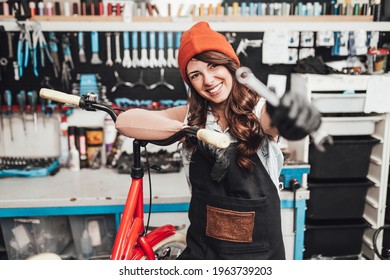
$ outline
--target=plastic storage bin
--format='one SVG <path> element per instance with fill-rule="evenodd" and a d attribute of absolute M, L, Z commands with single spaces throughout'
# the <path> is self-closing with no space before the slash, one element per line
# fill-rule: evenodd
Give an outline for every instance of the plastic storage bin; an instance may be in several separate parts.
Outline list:
<path fill-rule="evenodd" d="M 79 259 L 109 259 L 114 242 L 116 232 L 115 219 L 115 215 L 88 215 L 90 216 L 81 215 L 79 216 L 69 216 L 74 245 L 78 260 Z"/>
<path fill-rule="evenodd" d="M 361 219 L 362 220 L 354 220 L 324 221 L 306 222 L 304 259 L 308 259 L 316 255 L 320 255 L 329 257 L 338 256 L 348 256 L 360 254 L 363 241 L 363 236 L 364 230 L 370 226 L 368 223 Z"/>
<path fill-rule="evenodd" d="M 370 136 L 335 136 L 333 145 L 325 144 L 326 151 L 325 153 L 318 151 L 311 143 L 309 149 L 309 161 L 311 168 L 308 178 L 318 179 L 359 178 L 364 178 L 367 176 L 371 152 L 374 145 L 380 141 Z"/>
<path fill-rule="evenodd" d="M 69 223 L 67 216 L 52 216 L 48 217 L 33 217 L 11 218 L 5 218 L 1 219 L 1 225 L 8 257 L 11 260 L 23 260 L 36 254 L 48 252 L 55 253 L 60 255 L 64 250 L 72 241 L 72 236 Z"/>
<path fill-rule="evenodd" d="M 342 182 L 312 181 L 308 181 L 308 188 L 310 191 L 310 198 L 307 202 L 307 209 L 306 216 L 308 219 L 319 220 L 346 219 L 358 219 L 362 218 L 365 202 L 365 198 L 369 187 L 374 186 L 374 183 L 367 179 L 361 179 L 363 180 L 358 180 Z"/>

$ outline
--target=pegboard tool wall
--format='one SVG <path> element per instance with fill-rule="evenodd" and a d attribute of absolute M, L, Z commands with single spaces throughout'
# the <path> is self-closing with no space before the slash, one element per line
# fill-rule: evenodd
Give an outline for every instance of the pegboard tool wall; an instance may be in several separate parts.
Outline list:
<path fill-rule="evenodd" d="M 57 38 L 61 38 L 63 34 L 69 35 L 72 58 L 75 66 L 71 73 L 72 78 L 69 84 L 78 83 L 77 78 L 78 74 L 98 74 L 100 77 L 100 81 L 107 89 L 107 97 L 110 101 L 114 102 L 116 98 L 126 98 L 134 100 L 147 100 L 158 101 L 163 99 L 178 100 L 182 100 L 187 98 L 185 85 L 180 75 L 178 68 L 172 67 L 173 68 L 164 67 L 164 78 L 169 84 L 173 85 L 175 89 L 171 90 L 166 87 L 160 86 L 152 90 L 149 90 L 141 86 L 136 86 L 132 88 L 124 86 L 120 86 L 111 94 L 111 89 L 116 85 L 117 80 L 113 72 L 117 71 L 121 80 L 135 83 L 139 80 L 142 70 L 145 84 L 150 85 L 160 81 L 160 68 L 144 68 L 140 67 L 134 68 L 125 68 L 120 64 L 115 63 L 112 67 L 106 66 L 105 62 L 107 58 L 106 41 L 105 32 L 98 32 L 100 45 L 99 56 L 103 63 L 101 64 L 90 64 L 92 53 L 89 32 L 85 32 L 84 43 L 87 63 L 80 63 L 78 55 L 78 51 L 77 32 L 72 32 L 66 33 L 60 32 L 56 32 Z M 71 93 L 71 90 L 66 90 L 61 83 L 61 71 L 59 77 L 55 77 L 52 64 L 46 58 L 46 67 L 42 68 L 39 64 L 38 71 L 38 77 L 35 76 L 30 61 L 28 67 L 24 69 L 24 74 L 18 81 L 14 79 L 14 74 L 13 63 L 16 59 L 16 48 L 19 36 L 19 32 L 14 32 L 13 40 L 14 52 L 14 58 L 8 58 L 7 32 L 0 32 L 0 42 L 5 42 L 0 45 L 0 57 L 6 57 L 8 61 L 8 65 L 2 66 L 2 80 L 0 84 L 0 90 L 2 94 L 6 89 L 11 90 L 13 95 L 13 104 L 17 105 L 16 94 L 21 90 L 39 90 L 43 85 L 44 78 L 49 76 L 49 82 L 54 89 Z M 266 83 L 269 74 L 289 75 L 294 72 L 295 64 L 282 64 L 268 65 L 262 63 L 262 48 L 246 48 L 247 57 L 240 53 L 239 57 L 242 65 L 251 68 L 255 75 L 262 81 Z M 237 49 L 239 43 L 242 38 L 253 40 L 263 39 L 264 33 L 241 32 L 228 34 L 229 36 L 233 36 L 232 45 L 234 49 Z M 323 47 L 316 47 L 316 56 L 321 56 L 324 61 L 337 60 L 345 59 L 345 56 L 335 57 L 331 56 L 331 48 Z M 382 32 L 380 38 L 381 44 L 389 41 L 389 33 Z M 64 58 L 61 49 L 59 49 L 58 56 L 61 65 Z M 123 36 L 120 36 L 121 44 L 121 57 L 123 57 Z M 112 56 L 114 60 L 114 40 L 112 40 Z M 44 32 L 46 39 L 48 42 L 48 33 Z M 227 32 L 221 32 L 222 34 L 227 35 Z M 287 86 L 289 89 L 289 79 Z M 138 53 L 140 56 L 140 47 Z"/>

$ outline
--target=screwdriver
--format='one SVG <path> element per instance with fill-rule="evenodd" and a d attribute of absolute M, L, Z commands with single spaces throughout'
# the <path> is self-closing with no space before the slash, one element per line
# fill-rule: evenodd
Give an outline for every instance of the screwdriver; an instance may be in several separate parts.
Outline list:
<path fill-rule="evenodd" d="M 12 123 L 11 117 L 12 119 L 12 95 L 10 90 L 5 90 L 4 97 L 6 106 L 7 106 L 6 114 L 9 118 L 10 130 L 11 137 L 11 141 L 12 141 L 14 140 L 13 136 Z"/>
<path fill-rule="evenodd" d="M 46 115 L 46 102 L 44 98 L 40 97 L 39 100 L 40 98 L 41 111 L 43 115 L 43 125 L 45 128 L 46 119 L 45 121 Z"/>
<path fill-rule="evenodd" d="M 36 110 L 37 108 L 37 92 L 35 91 L 31 91 L 27 92 L 27 97 L 29 105 L 30 105 L 31 111 L 33 114 L 34 128 L 36 134 L 38 131 L 37 114 Z"/>
<path fill-rule="evenodd" d="M 43 119 L 43 124 L 45 127 L 46 118 L 50 118 L 52 116 L 53 112 L 53 107 L 52 100 L 43 98 L 40 98 L 41 110 L 44 116 Z"/>
<path fill-rule="evenodd" d="M 18 103 L 19 107 L 19 110 L 22 115 L 23 128 L 25 133 L 25 135 L 27 135 L 26 126 L 26 94 L 24 90 L 22 90 L 18 93 L 17 98 Z"/>

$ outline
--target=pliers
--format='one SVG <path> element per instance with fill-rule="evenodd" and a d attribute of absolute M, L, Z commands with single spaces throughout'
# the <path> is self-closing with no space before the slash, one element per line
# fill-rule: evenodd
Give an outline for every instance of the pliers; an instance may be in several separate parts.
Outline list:
<path fill-rule="evenodd" d="M 27 25 L 20 25 L 21 31 L 19 37 L 17 48 L 17 60 L 19 71 L 19 77 L 23 77 L 23 69 L 27 67 L 28 65 L 29 57 L 30 53 L 32 58 L 33 53 L 33 49 L 31 39 L 29 26 Z"/>
<path fill-rule="evenodd" d="M 58 40 L 56 37 L 54 32 L 50 32 L 49 37 L 49 43 L 50 53 L 52 58 L 53 64 L 54 73 L 56 78 L 60 77 L 59 76 L 60 68 L 58 54 L 58 47 L 57 42 L 58 44 Z"/>
<path fill-rule="evenodd" d="M 38 72 L 37 67 L 38 69 L 37 54 L 37 45 L 39 44 L 40 53 L 41 65 L 43 67 L 45 67 L 45 52 L 50 62 L 53 63 L 53 60 L 48 48 L 43 32 L 41 30 L 40 26 L 39 26 L 33 30 L 33 64 L 34 72 L 35 76 L 38 76 Z"/>
<path fill-rule="evenodd" d="M 70 67 L 70 69 L 74 69 L 74 65 L 73 60 L 71 54 L 70 45 L 70 41 L 69 37 L 65 34 L 63 34 L 62 39 L 62 48 L 64 59 L 65 62 L 69 63 Z"/>

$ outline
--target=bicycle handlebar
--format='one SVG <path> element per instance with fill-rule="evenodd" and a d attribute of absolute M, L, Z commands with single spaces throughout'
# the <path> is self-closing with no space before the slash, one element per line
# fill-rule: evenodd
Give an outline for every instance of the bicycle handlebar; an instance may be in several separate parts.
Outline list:
<path fill-rule="evenodd" d="M 230 145 L 230 140 L 228 136 L 222 133 L 210 130 L 197 128 L 198 127 L 184 127 L 183 129 L 177 132 L 170 137 L 166 139 L 162 140 L 145 140 L 145 141 L 161 146 L 166 146 L 172 144 L 176 142 L 182 138 L 187 134 L 194 135 L 200 140 L 218 148 L 226 148 Z M 86 110 L 101 110 L 106 112 L 110 114 L 114 121 L 116 121 L 116 114 L 114 110 L 109 106 L 102 104 L 96 103 L 96 99 L 89 99 L 88 96 L 84 97 L 77 96 L 54 90 L 45 88 L 42 88 L 39 93 L 40 97 L 62 103 L 71 104 Z"/>
<path fill-rule="evenodd" d="M 81 98 L 80 96 L 72 95 L 68 94 L 58 91 L 46 88 L 42 88 L 39 93 L 40 97 L 62 103 L 71 104 L 76 106 L 79 107 Z"/>
<path fill-rule="evenodd" d="M 196 135 L 198 139 L 209 144 L 214 146 L 218 148 L 227 148 L 230 144 L 230 140 L 228 136 L 222 133 L 206 129 L 199 129 Z"/>

